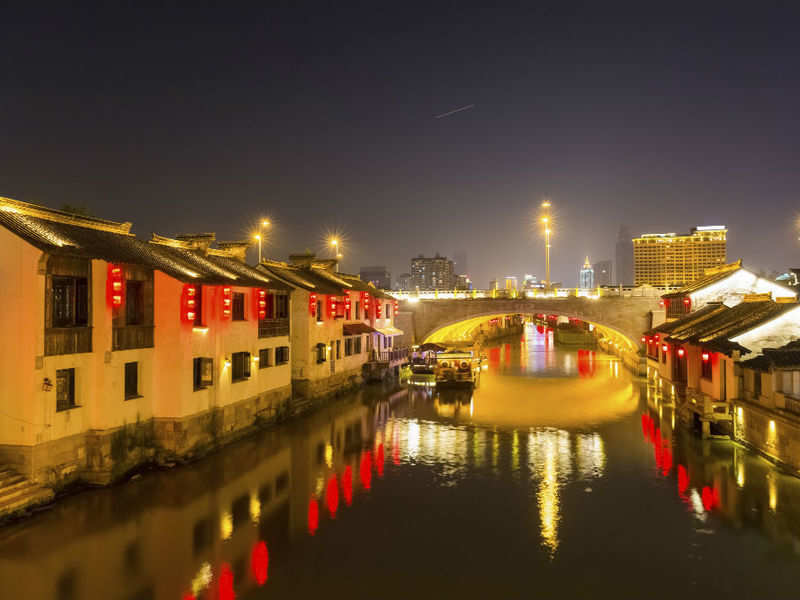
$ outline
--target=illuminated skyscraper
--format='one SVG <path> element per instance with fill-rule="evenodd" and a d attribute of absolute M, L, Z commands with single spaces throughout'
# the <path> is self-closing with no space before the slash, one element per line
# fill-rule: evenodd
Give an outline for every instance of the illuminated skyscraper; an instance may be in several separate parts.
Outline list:
<path fill-rule="evenodd" d="M 594 270 L 587 255 L 584 264 L 579 273 L 579 288 L 586 290 L 594 288 Z"/>
<path fill-rule="evenodd" d="M 663 287 L 682 286 L 701 278 L 708 269 L 726 264 L 726 244 L 727 230 L 725 226 L 694 227 L 688 235 L 678 235 L 674 233 L 652 234 L 645 234 L 633 239 L 634 253 L 635 285 L 649 285 Z"/>

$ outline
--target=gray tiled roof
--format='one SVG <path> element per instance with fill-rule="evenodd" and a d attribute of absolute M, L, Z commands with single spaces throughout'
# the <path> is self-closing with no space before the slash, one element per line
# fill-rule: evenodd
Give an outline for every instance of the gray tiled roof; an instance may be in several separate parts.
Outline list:
<path fill-rule="evenodd" d="M 265 277 L 263 273 L 234 259 L 220 256 L 204 256 L 199 252 L 183 247 L 179 242 L 174 245 L 146 242 L 129 233 L 130 224 L 124 224 L 93 218 L 81 217 L 0 197 L 0 225 L 47 254 L 102 260 L 112 263 L 138 264 L 160 271 L 180 281 L 214 285 L 226 284 L 256 287 L 288 289 L 285 285 Z"/>

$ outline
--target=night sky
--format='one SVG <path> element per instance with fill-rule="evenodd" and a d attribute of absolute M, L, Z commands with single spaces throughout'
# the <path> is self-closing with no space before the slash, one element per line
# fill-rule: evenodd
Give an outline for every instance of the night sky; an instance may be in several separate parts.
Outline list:
<path fill-rule="evenodd" d="M 729 259 L 741 257 L 749 267 L 780 270 L 798 265 L 799 120 L 800 13 L 772 11 L 767 3 L 750 3 L 746 13 L 727 5 L 668 4 L 658 13 L 651 2 L 615 9 L 604 3 L 526 3 L 515 5 L 372 3 L 340 5 L 266 2 L 254 10 L 163 6 L 100 9 L 72 6 L 0 14 L 0 195 L 51 206 L 84 205 L 96 216 L 133 221 L 138 236 L 216 230 L 218 239 L 242 238 L 261 214 L 276 221 L 269 255 L 282 259 L 291 251 L 320 249 L 325 230 L 339 229 L 346 234 L 344 269 L 355 273 L 362 265 L 387 264 L 395 278 L 418 253 L 468 254 L 468 273 L 481 288 L 490 278 L 531 273 L 543 277 L 543 241 L 531 224 L 542 197 L 551 197 L 558 217 L 553 253 L 553 280 L 575 285 L 582 260 L 612 258 L 619 225 L 627 224 L 633 232 L 686 232 L 694 225 L 729 225 Z M 475 107 L 437 120 L 437 115 L 471 104 Z"/>

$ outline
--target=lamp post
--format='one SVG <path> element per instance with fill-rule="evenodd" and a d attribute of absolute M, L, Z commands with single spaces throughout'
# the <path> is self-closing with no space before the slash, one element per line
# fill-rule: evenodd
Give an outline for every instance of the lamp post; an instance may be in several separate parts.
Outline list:
<path fill-rule="evenodd" d="M 550 271 L 550 237 L 552 222 L 550 216 L 550 210 L 551 204 L 549 200 L 544 200 L 541 205 L 544 213 L 541 220 L 544 225 L 545 241 L 545 258 L 546 280 L 546 291 L 549 291 L 551 286 Z"/>
<path fill-rule="evenodd" d="M 265 229 L 271 225 L 270 221 L 266 219 L 261 221 L 259 233 L 254 235 L 254 239 L 258 241 L 258 263 L 260 264 L 262 260 L 262 241 L 264 237 L 263 233 Z"/>
<path fill-rule="evenodd" d="M 335 267 L 337 273 L 339 270 L 339 266 L 338 261 L 342 258 L 342 254 L 339 251 L 339 241 L 337 238 L 333 238 L 329 241 L 332 248 L 333 253 L 333 257 L 337 260 Z"/>

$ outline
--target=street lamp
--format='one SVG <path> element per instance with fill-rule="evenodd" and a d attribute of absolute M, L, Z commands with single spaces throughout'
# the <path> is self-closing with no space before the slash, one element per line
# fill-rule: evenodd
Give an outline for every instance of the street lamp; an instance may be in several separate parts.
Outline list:
<path fill-rule="evenodd" d="M 260 224 L 259 233 L 255 234 L 254 238 L 258 243 L 258 263 L 260 264 L 262 260 L 262 241 L 264 238 L 264 230 L 272 224 L 268 219 L 263 219 Z"/>
<path fill-rule="evenodd" d="M 342 258 L 342 254 L 339 251 L 339 240 L 335 237 L 330 239 L 330 245 L 332 248 L 333 253 L 333 257 L 337 260 L 336 265 L 336 273 L 339 269 L 338 261 Z"/>
<path fill-rule="evenodd" d="M 543 210 L 544 216 L 541 217 L 541 221 L 544 225 L 545 241 L 545 258 L 546 280 L 546 290 L 549 290 L 551 286 L 550 271 L 550 238 L 552 223 L 550 215 L 551 202 L 548 200 L 544 200 L 541 205 Z"/>

